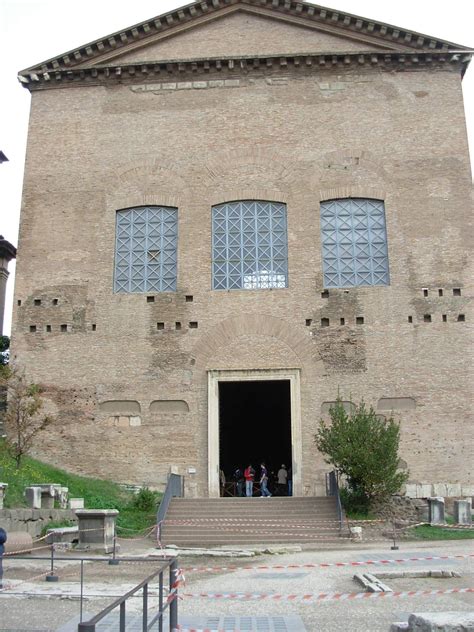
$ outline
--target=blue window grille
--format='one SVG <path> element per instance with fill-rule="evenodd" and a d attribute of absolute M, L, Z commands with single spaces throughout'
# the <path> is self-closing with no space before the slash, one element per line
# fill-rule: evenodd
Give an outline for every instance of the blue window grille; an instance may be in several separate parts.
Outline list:
<path fill-rule="evenodd" d="M 342 287 L 384 285 L 389 285 L 389 268 L 384 204 L 381 200 L 351 198 L 328 201 L 321 203 L 322 256 L 325 287 Z"/>
<path fill-rule="evenodd" d="M 116 237 L 115 260 L 114 291 L 130 293 L 175 291 L 177 275 L 177 208 L 151 206 L 132 208 L 118 211 L 116 219 Z"/>
<path fill-rule="evenodd" d="M 284 288 L 288 286 L 287 223 L 286 218 L 286 204 L 254 200 L 244 200 L 213 206 L 212 211 L 212 286 L 214 290 Z"/>

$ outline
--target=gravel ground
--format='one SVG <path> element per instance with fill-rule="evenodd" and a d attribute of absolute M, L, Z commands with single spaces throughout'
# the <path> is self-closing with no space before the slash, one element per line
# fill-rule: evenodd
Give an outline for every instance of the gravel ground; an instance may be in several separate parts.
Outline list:
<path fill-rule="evenodd" d="M 248 601 L 183 597 L 178 603 L 181 617 L 234 616 L 277 616 L 300 615 L 307 632 L 387 632 L 393 621 L 406 621 L 411 612 L 444 611 L 474 611 L 474 593 L 448 595 L 307 603 L 268 600 Z M 47 562 L 31 559 L 26 561 L 11 559 L 5 561 L 5 583 L 13 588 L 0 593 L 0 632 L 9 631 L 56 630 L 79 614 L 78 588 L 79 566 L 70 553 L 69 560 L 57 563 L 58 583 L 45 582 L 43 578 L 32 581 L 24 581 L 48 569 Z M 368 571 L 376 574 L 378 566 L 349 567 L 260 569 L 210 572 L 186 572 L 186 584 L 180 593 L 227 592 L 249 592 L 268 595 L 298 595 L 323 592 L 360 592 L 361 588 L 353 579 L 354 573 Z M 399 551 L 391 551 L 389 545 L 343 544 L 337 549 L 315 550 L 306 545 L 302 551 L 276 555 L 260 555 L 254 558 L 180 558 L 181 567 L 201 567 L 297 565 L 444 555 L 474 554 L 473 540 L 452 542 L 404 542 Z M 85 612 L 95 614 L 113 600 L 113 596 L 124 593 L 157 567 L 153 562 L 140 562 L 138 557 L 133 563 L 111 566 L 106 563 L 86 563 L 84 567 L 86 600 L 83 607 Z M 384 569 L 422 570 L 454 570 L 461 574 L 461 578 L 398 578 L 384 581 L 395 590 L 431 590 L 474 586 L 474 558 L 425 561 L 383 565 Z M 148 542 L 125 543 L 121 555 L 145 556 L 158 553 Z M 141 600 L 137 599 L 130 604 L 129 612 L 138 612 Z"/>

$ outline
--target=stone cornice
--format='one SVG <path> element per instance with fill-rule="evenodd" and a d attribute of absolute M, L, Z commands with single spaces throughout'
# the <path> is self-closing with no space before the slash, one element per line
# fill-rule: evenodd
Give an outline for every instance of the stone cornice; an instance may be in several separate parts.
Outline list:
<path fill-rule="evenodd" d="M 15 247 L 0 234 L 0 258 L 10 260 L 16 258 L 17 251 Z"/>
<path fill-rule="evenodd" d="M 401 70 L 434 67 L 451 67 L 463 73 L 472 56 L 472 51 L 463 50 L 446 52 L 441 51 L 397 52 L 378 51 L 354 52 L 301 53 L 290 55 L 241 56 L 164 61 L 115 65 L 101 65 L 89 67 L 77 67 L 69 69 L 58 69 L 52 72 L 30 72 L 19 76 L 20 82 L 30 90 L 77 85 L 97 85 L 119 83 L 131 84 L 159 78 L 198 76 L 209 73 L 235 77 L 241 74 L 249 74 L 257 71 L 262 72 L 288 71 L 299 72 L 316 68 L 323 70 L 367 66 Z"/>
<path fill-rule="evenodd" d="M 143 46 L 156 40 L 157 36 L 179 32 L 184 25 L 198 25 L 201 18 L 217 17 L 227 10 L 265 10 L 267 15 L 297 19 L 300 24 L 318 26 L 323 30 L 366 41 L 370 40 L 379 46 L 405 50 L 434 51 L 468 50 L 466 47 L 388 24 L 297 0 L 199 0 L 192 3 L 89 43 L 56 57 L 21 71 L 19 75 L 26 76 L 30 74 L 47 73 L 68 69 L 100 62 L 101 58 L 124 53 L 139 46 Z"/>

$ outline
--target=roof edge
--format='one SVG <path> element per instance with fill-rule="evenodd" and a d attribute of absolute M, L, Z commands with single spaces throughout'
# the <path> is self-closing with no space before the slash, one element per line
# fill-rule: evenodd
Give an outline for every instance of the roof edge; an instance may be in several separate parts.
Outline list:
<path fill-rule="evenodd" d="M 285 14 L 308 19 L 308 21 L 335 26 L 353 36 L 360 33 L 385 43 L 389 42 L 396 47 L 397 43 L 417 50 L 444 51 L 470 51 L 468 47 L 399 27 L 367 18 L 298 0 L 198 0 L 190 4 L 185 5 L 158 16 L 116 32 L 24 69 L 18 73 L 24 75 L 33 72 L 46 72 L 64 68 L 74 68 L 87 60 L 89 62 L 105 53 L 125 50 L 129 43 L 140 41 L 144 42 L 158 34 L 173 30 L 176 26 L 193 21 L 200 16 L 217 13 L 225 7 L 240 6 L 265 7 L 280 15 Z"/>

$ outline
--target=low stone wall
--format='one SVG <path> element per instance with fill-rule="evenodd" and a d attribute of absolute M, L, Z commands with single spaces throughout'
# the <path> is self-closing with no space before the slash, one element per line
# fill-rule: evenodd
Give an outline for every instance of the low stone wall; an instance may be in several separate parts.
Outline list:
<path fill-rule="evenodd" d="M 21 531 L 29 533 L 34 537 L 38 537 L 41 533 L 42 528 L 51 521 L 58 521 L 71 520 L 77 522 L 75 512 L 68 509 L 64 510 L 60 509 L 38 509 L 23 508 L 19 509 L 4 509 L 0 510 L 0 526 L 4 528 L 7 532 L 12 531 Z"/>
<path fill-rule="evenodd" d="M 410 498 L 405 496 L 393 495 L 389 501 L 382 506 L 374 508 L 374 512 L 377 516 L 402 523 L 405 522 L 429 522 L 429 511 L 427 499 Z"/>

